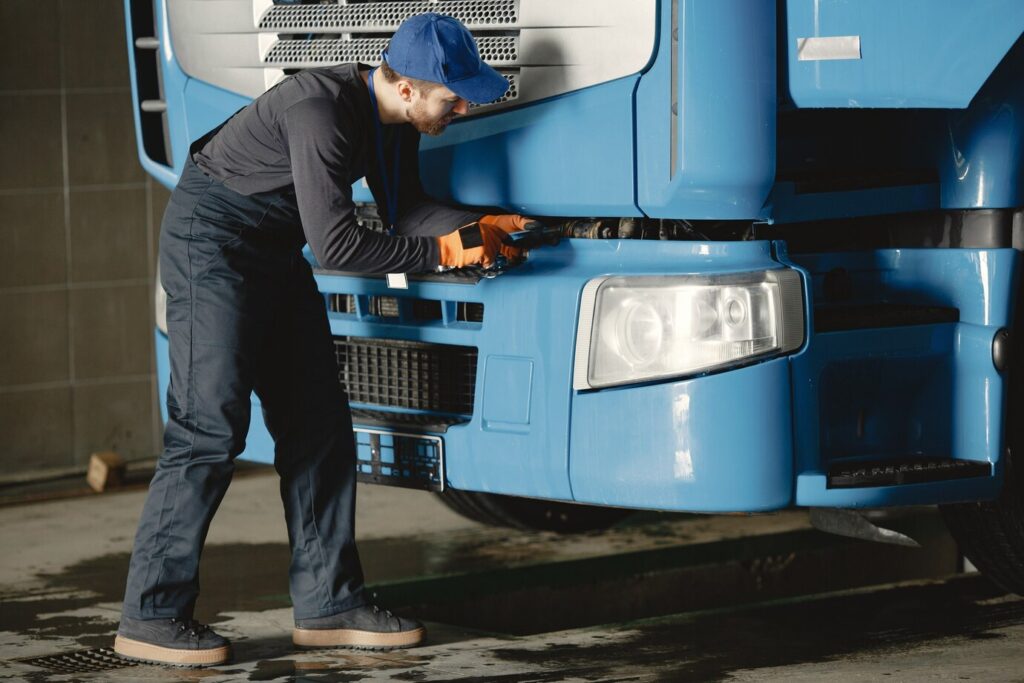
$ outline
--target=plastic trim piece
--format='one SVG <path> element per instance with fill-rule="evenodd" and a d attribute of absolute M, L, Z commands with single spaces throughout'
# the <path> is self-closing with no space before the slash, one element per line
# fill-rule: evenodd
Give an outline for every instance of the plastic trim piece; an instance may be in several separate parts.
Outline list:
<path fill-rule="evenodd" d="M 604 282 L 610 278 L 604 277 L 589 281 L 582 290 L 576 345 L 576 351 L 573 375 L 573 389 L 577 391 L 586 390 L 592 388 L 588 380 L 588 375 L 594 315 L 595 315 L 597 293 Z"/>
<path fill-rule="evenodd" d="M 834 36 L 832 37 L 807 37 L 797 38 L 797 45 L 798 61 L 851 60 L 861 60 L 861 51 L 860 36 Z"/>

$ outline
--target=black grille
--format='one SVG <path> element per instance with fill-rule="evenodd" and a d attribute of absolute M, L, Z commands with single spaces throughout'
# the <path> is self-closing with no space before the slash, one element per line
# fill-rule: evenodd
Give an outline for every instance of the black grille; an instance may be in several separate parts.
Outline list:
<path fill-rule="evenodd" d="M 157 163 L 169 166 L 173 165 L 169 133 L 169 126 L 166 111 L 149 111 L 142 109 L 142 102 L 147 101 L 165 102 L 160 61 L 158 51 L 135 42 L 139 39 L 151 39 L 160 35 L 155 20 L 152 0 L 133 0 L 129 3 L 130 11 L 129 19 L 132 37 L 136 72 L 136 89 L 138 97 L 136 107 L 140 108 L 140 124 L 143 147 L 147 156 Z"/>
<path fill-rule="evenodd" d="M 406 298 L 409 305 L 408 314 L 413 320 L 420 321 L 443 320 L 441 301 L 435 300 Z M 373 295 L 367 297 L 367 314 L 384 318 L 400 318 L 399 297 Z M 484 304 L 476 302 L 457 302 L 456 321 L 483 323 Z M 352 314 L 356 313 L 355 296 L 350 294 L 330 294 L 329 299 L 329 311 Z"/>
<path fill-rule="evenodd" d="M 339 379 L 352 402 L 453 414 L 471 415 L 473 410 L 477 356 L 477 349 L 470 347 L 422 343 L 418 342 L 347 337 L 335 337 L 335 350 L 339 371 Z"/>

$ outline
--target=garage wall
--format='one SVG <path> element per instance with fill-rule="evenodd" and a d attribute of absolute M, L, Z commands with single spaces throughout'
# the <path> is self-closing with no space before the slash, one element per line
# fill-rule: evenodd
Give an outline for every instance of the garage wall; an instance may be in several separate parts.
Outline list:
<path fill-rule="evenodd" d="M 145 176 L 136 155 L 121 0 L 1 0 L 0 9 L 0 251 L 0 480 L 30 470 L 84 466 L 91 451 L 113 448 L 129 459 L 154 457 L 160 447 L 152 348 L 152 300 L 156 235 L 168 193 Z"/>

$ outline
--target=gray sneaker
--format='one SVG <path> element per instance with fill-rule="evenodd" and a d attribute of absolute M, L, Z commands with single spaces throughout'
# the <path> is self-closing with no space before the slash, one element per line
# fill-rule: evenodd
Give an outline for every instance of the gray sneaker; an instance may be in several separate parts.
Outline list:
<path fill-rule="evenodd" d="M 171 619 L 137 620 L 122 616 L 113 649 L 119 656 L 138 661 L 184 667 L 216 666 L 228 662 L 231 657 L 230 641 L 212 631 L 208 626 L 191 619 Z"/>
<path fill-rule="evenodd" d="M 425 640 L 426 631 L 422 624 L 415 620 L 396 616 L 392 612 L 373 605 L 365 605 L 330 616 L 297 620 L 293 634 L 294 645 L 305 647 L 349 648 L 383 650 L 397 648 L 412 647 L 420 644 Z"/>

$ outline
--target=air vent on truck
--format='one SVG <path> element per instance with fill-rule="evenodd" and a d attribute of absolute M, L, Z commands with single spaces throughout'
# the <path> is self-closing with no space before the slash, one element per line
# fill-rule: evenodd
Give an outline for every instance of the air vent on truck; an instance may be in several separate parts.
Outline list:
<path fill-rule="evenodd" d="M 452 415 L 470 416 L 473 412 L 477 363 L 477 349 L 472 347 L 394 340 L 336 336 L 334 341 L 339 380 L 345 388 L 352 402 L 372 406 L 407 409 Z"/>
<path fill-rule="evenodd" d="M 620 78 L 643 70 L 654 53 L 657 0 L 440 0 L 335 1 L 275 3 L 271 0 L 166 0 L 174 52 L 184 71 L 193 77 L 254 98 L 295 70 L 355 61 L 375 65 L 394 31 L 406 17 L 430 10 L 459 18 L 472 32 L 484 59 L 508 79 L 510 88 L 502 98 L 475 111 L 538 100 Z"/>
<path fill-rule="evenodd" d="M 153 9 L 153 0 L 132 0 L 129 4 L 130 15 L 129 19 L 131 31 L 135 72 L 136 98 L 135 104 L 139 111 L 140 128 L 144 152 L 152 161 L 168 166 L 173 165 L 160 62 L 158 50 L 160 45 Z"/>
<path fill-rule="evenodd" d="M 403 2 L 356 2 L 349 4 L 324 3 L 318 4 L 279 4 L 267 10 L 259 24 L 260 29 L 270 29 L 282 32 L 329 32 L 333 30 L 360 29 L 364 31 L 383 30 L 393 31 L 408 17 L 425 12 L 435 12 L 456 18 L 467 26 L 484 27 L 499 27 L 516 23 L 518 0 L 449 0 L 445 1 L 412 0 Z"/>

